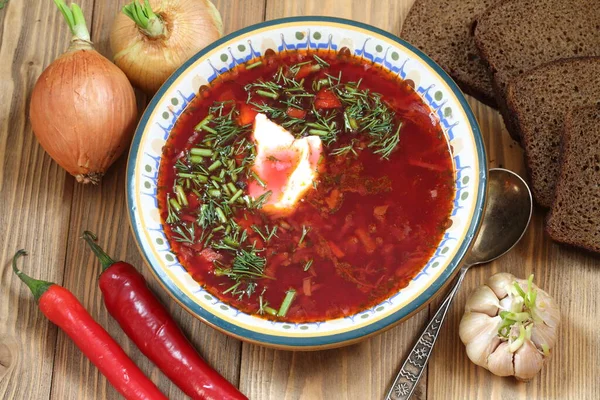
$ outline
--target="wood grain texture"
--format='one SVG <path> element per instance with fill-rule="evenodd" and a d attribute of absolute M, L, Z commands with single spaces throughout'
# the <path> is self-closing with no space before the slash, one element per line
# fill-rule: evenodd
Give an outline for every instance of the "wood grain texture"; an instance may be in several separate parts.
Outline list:
<path fill-rule="evenodd" d="M 356 21 L 368 23 L 397 35 L 400 33 L 401 25 L 414 0 L 300 0 L 267 0 L 266 13 L 266 20 L 291 16 L 312 15 L 317 15 L 330 16 L 342 18 L 348 18 Z"/>
<path fill-rule="evenodd" d="M 100 243 L 112 255 L 138 266 L 197 348 L 212 365 L 252 399 L 355 400 L 381 399 L 428 318 L 426 309 L 408 321 L 365 342 L 341 349 L 310 353 L 277 351 L 238 342 L 200 323 L 173 302 L 150 275 L 130 234 L 125 198 L 125 155 L 115 164 L 98 187 L 76 185 L 39 147 L 27 120 L 29 94 L 40 72 L 67 47 L 70 33 L 52 1 L 30 2 L 11 0 L 0 14 L 0 245 L 0 399 L 117 399 L 117 393 L 68 339 L 43 317 L 24 286 L 13 275 L 8 261 L 19 247 L 27 248 L 31 253 L 20 265 L 33 276 L 62 283 L 73 291 L 98 321 L 122 344 L 125 350 L 172 400 L 185 397 L 134 347 L 106 312 L 97 287 L 98 263 L 79 237 L 85 228 L 98 233 Z M 428 373 L 421 382 L 415 399 L 570 399 L 583 400 L 600 398 L 600 336 L 597 331 L 600 273 L 600 258 L 551 243 L 543 232 L 543 213 L 537 210 L 528 233 L 514 250 L 496 262 L 470 270 L 456 299 L 432 357 Z M 542 374 L 527 384 L 496 377 L 469 362 L 458 336 L 458 326 L 467 294 L 493 273 L 506 270 L 523 278 L 533 272 L 539 285 L 557 298 L 564 318 L 557 350 Z M 332 15 L 369 23 L 396 34 L 413 0 L 220 0 L 215 2 L 223 17 L 225 34 L 266 19 L 297 15 Z M 469 98 L 485 139 L 490 167 L 503 166 L 524 175 L 521 149 L 509 137 L 496 111 Z M 99 51 L 109 57 L 108 34 L 112 20 L 124 1 L 80 0 Z M 146 105 L 146 98 L 139 96 L 140 110 Z"/>
<path fill-rule="evenodd" d="M 53 2 L 30 2 L 11 1 L 0 13 L 0 192 L 0 343 L 0 399 L 39 399 L 48 398 L 51 386 L 57 330 L 39 311 L 30 293 L 11 271 L 9 261 L 18 248 L 26 248 L 31 254 L 20 262 L 24 270 L 32 276 L 51 281 L 62 282 L 71 202 L 73 189 L 73 180 L 53 162 L 38 144 L 32 132 L 27 115 L 30 94 L 37 77 L 51 61 L 65 50 L 70 33 L 55 11 Z M 84 0 L 80 3 L 88 9 L 87 17 L 91 17 L 91 1 Z"/>

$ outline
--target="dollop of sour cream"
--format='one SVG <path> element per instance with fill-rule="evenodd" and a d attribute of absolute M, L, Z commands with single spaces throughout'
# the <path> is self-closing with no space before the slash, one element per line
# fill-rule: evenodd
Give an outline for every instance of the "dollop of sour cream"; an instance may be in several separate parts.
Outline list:
<path fill-rule="evenodd" d="M 308 136 L 297 140 L 289 131 L 270 120 L 264 114 L 258 113 L 255 118 L 252 138 L 256 148 L 256 158 L 251 170 L 259 179 L 251 180 L 248 189 L 249 195 L 255 199 L 269 191 L 272 193 L 262 207 L 262 211 L 273 214 L 290 214 L 308 190 L 314 188 L 313 183 L 318 177 L 318 171 L 321 166 L 322 142 L 318 136 Z"/>

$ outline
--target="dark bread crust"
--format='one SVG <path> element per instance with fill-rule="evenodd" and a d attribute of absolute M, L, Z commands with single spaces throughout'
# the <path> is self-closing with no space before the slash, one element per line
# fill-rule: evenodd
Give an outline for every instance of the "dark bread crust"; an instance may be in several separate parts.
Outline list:
<path fill-rule="evenodd" d="M 597 0 L 507 0 L 491 7 L 478 17 L 474 35 L 476 47 L 492 78 L 497 104 L 509 132 L 516 141 L 520 139 L 518 130 L 506 102 L 506 92 L 509 82 L 516 77 L 537 66 L 564 58 L 587 56 L 600 56 L 600 9 Z"/>
<path fill-rule="evenodd" d="M 479 57 L 472 35 L 473 24 L 478 14 L 486 10 L 490 6 L 502 0 L 416 0 L 405 19 L 400 36 L 423 51 L 451 75 L 465 93 L 473 96 L 489 106 L 496 107 L 496 103 L 489 75 Z"/>
<path fill-rule="evenodd" d="M 560 175 L 557 183 L 554 203 L 546 221 L 546 231 L 553 240 L 573 246 L 584 248 L 590 251 L 600 253 L 600 104 L 574 109 L 569 112 L 565 118 L 562 145 Z"/>
<path fill-rule="evenodd" d="M 597 103 L 600 99 L 600 57 L 583 57 L 559 60 L 535 68 L 511 81 L 506 92 L 506 103 L 516 131 L 520 136 L 525 152 L 525 159 L 534 197 L 537 203 L 544 207 L 550 207 L 554 198 L 555 187 L 559 169 L 560 145 L 565 115 L 571 109 Z"/>

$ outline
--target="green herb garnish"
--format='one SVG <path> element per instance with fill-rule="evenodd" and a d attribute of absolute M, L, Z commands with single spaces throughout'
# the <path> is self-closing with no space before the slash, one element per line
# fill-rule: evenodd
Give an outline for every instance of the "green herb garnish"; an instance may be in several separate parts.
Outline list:
<path fill-rule="evenodd" d="M 298 243 L 298 246 L 300 246 L 304 240 L 306 236 L 311 229 L 310 227 L 305 227 L 307 226 L 303 225 L 302 230 L 302 234 Z"/>
<path fill-rule="evenodd" d="M 290 306 L 296 295 L 296 291 L 292 289 L 291 289 L 286 292 L 286 295 L 283 301 L 277 314 L 278 317 L 285 317 L 285 316 L 289 310 Z"/>
<path fill-rule="evenodd" d="M 175 226 L 172 230 L 174 234 L 174 238 L 177 242 L 186 243 L 193 245 L 195 242 L 195 229 L 194 222 L 188 226 L 187 224 L 183 224 Z"/>
<path fill-rule="evenodd" d="M 305 272 L 309 270 L 312 265 L 314 260 L 313 259 L 309 259 L 311 260 L 308 260 L 305 264 L 303 269 Z"/>

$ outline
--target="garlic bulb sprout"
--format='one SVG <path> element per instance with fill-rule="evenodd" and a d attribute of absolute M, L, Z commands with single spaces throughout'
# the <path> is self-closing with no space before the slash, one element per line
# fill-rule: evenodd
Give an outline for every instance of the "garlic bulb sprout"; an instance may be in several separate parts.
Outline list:
<path fill-rule="evenodd" d="M 538 373 L 549 358 L 556 343 L 560 316 L 557 304 L 547 293 L 533 284 L 533 274 L 528 280 L 518 279 L 508 273 L 498 273 L 489 278 L 485 284 L 474 291 L 467 300 L 464 313 L 459 328 L 459 335 L 466 348 L 467 355 L 472 362 L 487 369 L 498 376 L 513 376 L 519 380 L 526 381 L 531 379 Z"/>

